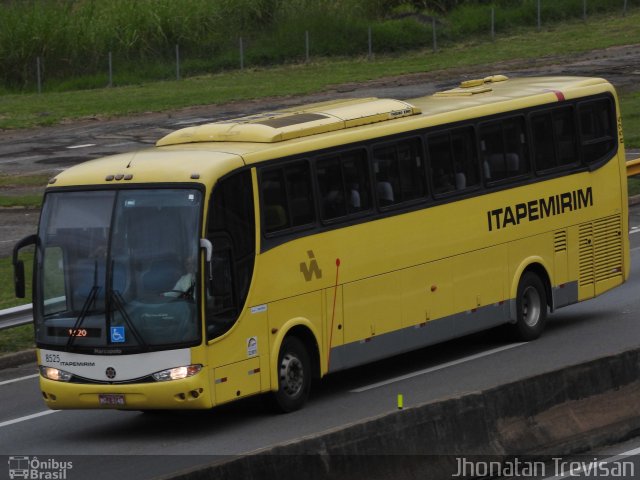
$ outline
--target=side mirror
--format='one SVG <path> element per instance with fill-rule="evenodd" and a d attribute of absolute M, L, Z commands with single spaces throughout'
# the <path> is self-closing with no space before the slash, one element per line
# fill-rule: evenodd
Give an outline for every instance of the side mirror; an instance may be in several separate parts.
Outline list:
<path fill-rule="evenodd" d="M 24 263 L 22 260 L 18 260 L 18 261 L 14 263 L 14 276 L 15 296 L 18 298 L 25 298 L 25 284 L 24 267 Z"/>
<path fill-rule="evenodd" d="M 13 257 L 12 261 L 14 269 L 14 280 L 15 294 L 17 298 L 25 298 L 25 285 L 24 262 L 18 259 L 19 251 L 26 246 L 37 244 L 38 237 L 35 233 L 18 241 L 14 247 L 13 252 Z"/>

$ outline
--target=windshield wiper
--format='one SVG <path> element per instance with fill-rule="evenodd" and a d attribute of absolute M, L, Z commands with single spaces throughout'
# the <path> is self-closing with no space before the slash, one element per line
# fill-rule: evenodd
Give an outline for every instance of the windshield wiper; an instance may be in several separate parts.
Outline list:
<path fill-rule="evenodd" d="M 89 311 L 90 306 L 94 301 L 100 288 L 97 285 L 97 261 L 95 261 L 94 270 L 94 280 L 93 285 L 83 305 L 79 315 L 76 320 L 72 329 L 69 333 L 69 338 L 66 345 L 66 351 L 70 351 L 71 348 L 76 338 L 76 334 L 84 321 Z"/>
<path fill-rule="evenodd" d="M 110 297 L 117 310 L 121 313 L 123 319 L 126 324 L 130 329 L 138 343 L 140 345 L 146 349 L 149 349 L 148 345 L 138 331 L 131 320 L 131 319 L 126 311 L 124 304 L 125 303 L 120 292 L 112 288 Z"/>
<path fill-rule="evenodd" d="M 120 312 L 125 323 L 130 329 L 139 345 L 140 345 L 147 350 L 149 349 L 148 345 L 144 340 L 142 336 L 134 325 L 125 308 L 125 302 L 120 291 L 113 288 L 113 274 L 115 261 L 111 260 L 109 263 L 108 280 L 109 278 L 109 294 L 107 297 L 108 301 L 106 307 L 108 324 L 111 325 L 112 315 L 112 304 L 114 305 L 116 310 Z"/>

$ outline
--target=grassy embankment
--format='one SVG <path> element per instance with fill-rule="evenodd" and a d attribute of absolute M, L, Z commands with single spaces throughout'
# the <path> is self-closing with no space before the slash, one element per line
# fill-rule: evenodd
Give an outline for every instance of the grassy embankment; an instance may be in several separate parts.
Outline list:
<path fill-rule="evenodd" d="M 379 55 L 369 61 L 366 57 L 317 59 L 311 63 L 230 71 L 223 73 L 187 78 L 180 81 L 166 81 L 110 88 L 38 94 L 4 94 L 0 103 L 0 128 L 21 128 L 55 124 L 66 119 L 121 116 L 153 111 L 164 111 L 194 105 L 219 104 L 237 100 L 252 99 L 283 95 L 301 95 L 326 89 L 330 86 L 350 82 L 359 82 L 390 76 L 460 67 L 476 67 L 481 75 L 493 70 L 487 65 L 512 60 L 538 59 L 547 55 L 566 55 L 614 46 L 640 42 L 640 10 L 635 9 L 625 17 L 618 15 L 603 15 L 591 18 L 588 23 L 573 21 L 538 32 L 535 28 L 523 28 L 519 34 L 500 36 L 492 43 L 484 36 L 441 48 L 435 53 L 428 49 L 393 56 Z"/>
<path fill-rule="evenodd" d="M 491 2 L 472 0 L 276 0 L 137 0 L 60 0 L 54 1 L 23 0 L 3 3 L 0 19 L 0 91 L 36 91 L 36 58 L 40 58 L 40 67 L 45 91 L 65 91 L 83 88 L 101 88 L 107 84 L 108 53 L 112 52 L 113 82 L 119 86 L 176 77 L 176 46 L 179 45 L 181 75 L 189 76 L 239 68 L 239 39 L 243 39 L 244 65 L 250 67 L 300 62 L 305 60 L 305 33 L 309 39 L 310 58 L 365 55 L 368 51 L 368 28 L 371 32 L 373 52 L 377 55 L 431 47 L 433 17 L 435 21 L 439 46 L 489 38 L 492 8 L 495 12 L 495 34 L 502 36 L 537 25 L 537 4 L 542 6 L 540 18 L 544 29 L 572 20 L 583 21 L 583 0 L 563 0 L 559 2 L 496 0 Z M 589 23 L 603 13 L 622 16 L 624 4 L 628 5 L 629 13 L 640 5 L 640 0 L 589 0 L 586 14 Z"/>

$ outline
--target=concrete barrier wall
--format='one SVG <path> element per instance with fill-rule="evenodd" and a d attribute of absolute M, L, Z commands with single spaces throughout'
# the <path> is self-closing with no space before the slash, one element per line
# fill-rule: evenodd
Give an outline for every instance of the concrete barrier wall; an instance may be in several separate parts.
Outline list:
<path fill-rule="evenodd" d="M 433 402 L 390 413 L 258 452 L 167 477 L 182 480 L 252 480 L 399 479 L 446 479 L 457 471 L 457 458 L 490 455 L 490 461 L 506 460 L 515 456 L 530 455 L 539 458 L 576 453 L 640 434 L 640 350 L 633 350 L 528 378 L 483 391 Z"/>

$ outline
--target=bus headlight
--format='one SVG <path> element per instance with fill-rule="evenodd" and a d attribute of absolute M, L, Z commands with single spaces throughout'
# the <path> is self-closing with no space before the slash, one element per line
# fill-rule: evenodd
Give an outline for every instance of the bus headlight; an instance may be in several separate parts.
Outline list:
<path fill-rule="evenodd" d="M 40 372 L 42 376 L 50 380 L 66 382 L 70 381 L 73 375 L 71 373 L 61 370 L 52 367 L 40 366 Z"/>
<path fill-rule="evenodd" d="M 152 377 L 157 381 L 162 381 L 177 380 L 187 378 L 197 374 L 202 368 L 202 364 L 200 364 L 178 367 L 165 370 L 152 374 Z"/>

